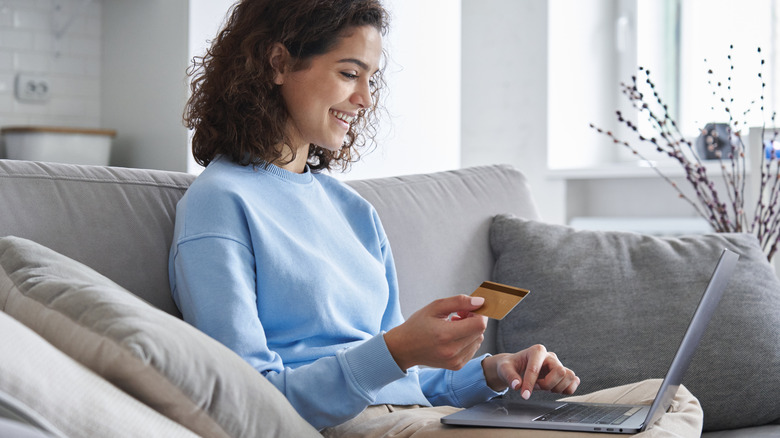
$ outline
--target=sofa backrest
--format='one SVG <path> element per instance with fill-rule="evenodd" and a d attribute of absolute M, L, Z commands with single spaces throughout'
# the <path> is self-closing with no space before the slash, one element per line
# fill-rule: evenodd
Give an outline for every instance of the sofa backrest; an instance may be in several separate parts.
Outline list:
<path fill-rule="evenodd" d="M 170 295 L 167 268 L 168 251 L 172 236 L 176 204 L 194 178 L 188 174 L 163 171 L 4 160 L 0 160 L 0 236 L 11 235 L 30 239 L 87 265 L 161 309 L 175 315 L 180 315 Z M 539 218 L 524 176 L 509 166 L 497 165 L 426 174 L 352 181 L 347 182 L 376 207 L 386 231 L 396 260 L 403 312 L 406 316 L 435 299 L 473 291 L 482 281 L 490 279 L 494 262 L 487 237 L 492 217 L 501 212 L 534 219 Z M 494 351 L 492 325 L 484 349 Z"/>
<path fill-rule="evenodd" d="M 533 201 L 527 181 L 522 173 L 507 165 L 491 165 L 425 174 L 354 181 L 348 183 L 375 206 L 387 233 L 397 266 L 402 312 L 407 317 L 416 310 L 434 300 L 462 293 L 470 295 L 483 281 L 491 279 L 494 261 L 489 242 L 489 231 L 493 216 L 500 213 L 508 213 L 531 219 L 539 219 L 539 214 Z M 495 322 L 491 320 L 480 352 L 495 351 Z"/>
<path fill-rule="evenodd" d="M 13 235 L 37 242 L 90 267 L 159 308 L 175 315 L 180 315 L 171 297 L 167 273 L 168 248 L 172 238 L 176 204 L 195 177 L 187 174 L 161 171 L 6 160 L 0 160 L 0 236 Z"/>

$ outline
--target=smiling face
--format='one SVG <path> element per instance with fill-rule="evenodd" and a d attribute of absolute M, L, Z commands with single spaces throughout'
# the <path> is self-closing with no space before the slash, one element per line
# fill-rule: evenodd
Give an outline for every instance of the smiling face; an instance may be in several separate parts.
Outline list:
<path fill-rule="evenodd" d="M 372 26 L 363 26 L 348 29 L 332 50 L 307 60 L 307 68 L 295 71 L 278 67 L 277 61 L 275 82 L 279 86 L 288 111 L 287 132 L 289 144 L 298 154 L 296 161 L 302 156 L 305 161 L 310 143 L 332 151 L 337 151 L 341 148 L 350 125 L 362 110 L 372 106 L 371 92 L 373 83 L 372 76 L 378 71 L 382 48 L 380 32 Z"/>

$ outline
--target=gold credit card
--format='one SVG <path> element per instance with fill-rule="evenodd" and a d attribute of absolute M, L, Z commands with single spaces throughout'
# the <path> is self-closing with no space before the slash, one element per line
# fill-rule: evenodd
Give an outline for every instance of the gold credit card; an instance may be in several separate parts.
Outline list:
<path fill-rule="evenodd" d="M 494 282 L 484 281 L 471 295 L 485 298 L 485 302 L 483 306 L 473 312 L 479 314 L 495 319 L 500 320 L 504 318 L 530 291 L 525 289 L 518 288 Z"/>

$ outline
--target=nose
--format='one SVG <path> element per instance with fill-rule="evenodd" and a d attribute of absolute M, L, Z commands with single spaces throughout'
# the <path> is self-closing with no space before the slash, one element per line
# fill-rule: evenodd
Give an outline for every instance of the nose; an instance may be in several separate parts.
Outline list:
<path fill-rule="evenodd" d="M 369 82 L 368 80 L 360 80 L 357 85 L 350 99 L 351 103 L 360 107 L 361 108 L 366 108 L 370 106 L 372 101 L 371 96 L 371 92 Z"/>

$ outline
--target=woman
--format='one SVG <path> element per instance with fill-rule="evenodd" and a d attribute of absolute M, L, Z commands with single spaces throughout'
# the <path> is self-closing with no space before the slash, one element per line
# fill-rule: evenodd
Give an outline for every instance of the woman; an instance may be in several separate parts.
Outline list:
<path fill-rule="evenodd" d="M 309 422 L 329 436 L 381 434 L 404 423 L 382 413 L 400 410 L 409 413 L 409 422 L 442 432 L 438 419 L 445 412 L 424 406 L 468 406 L 497 396 L 511 388 L 527 399 L 536 388 L 572 395 L 580 380 L 541 345 L 513 354 L 473 357 L 482 342 L 487 318 L 473 313 L 484 301 L 461 295 L 433 302 L 404 321 L 401 315 L 392 253 L 376 211 L 352 189 L 320 171 L 347 166 L 358 158 L 357 148 L 372 141 L 382 80 L 382 38 L 387 28 L 387 13 L 377 0 L 242 0 L 233 7 L 229 20 L 195 70 L 185 121 L 194 130 L 193 152 L 198 163 L 207 166 L 178 205 L 170 265 L 172 294 L 185 319 L 238 353 L 274 384 Z M 422 412 L 429 420 L 411 419 Z"/>

